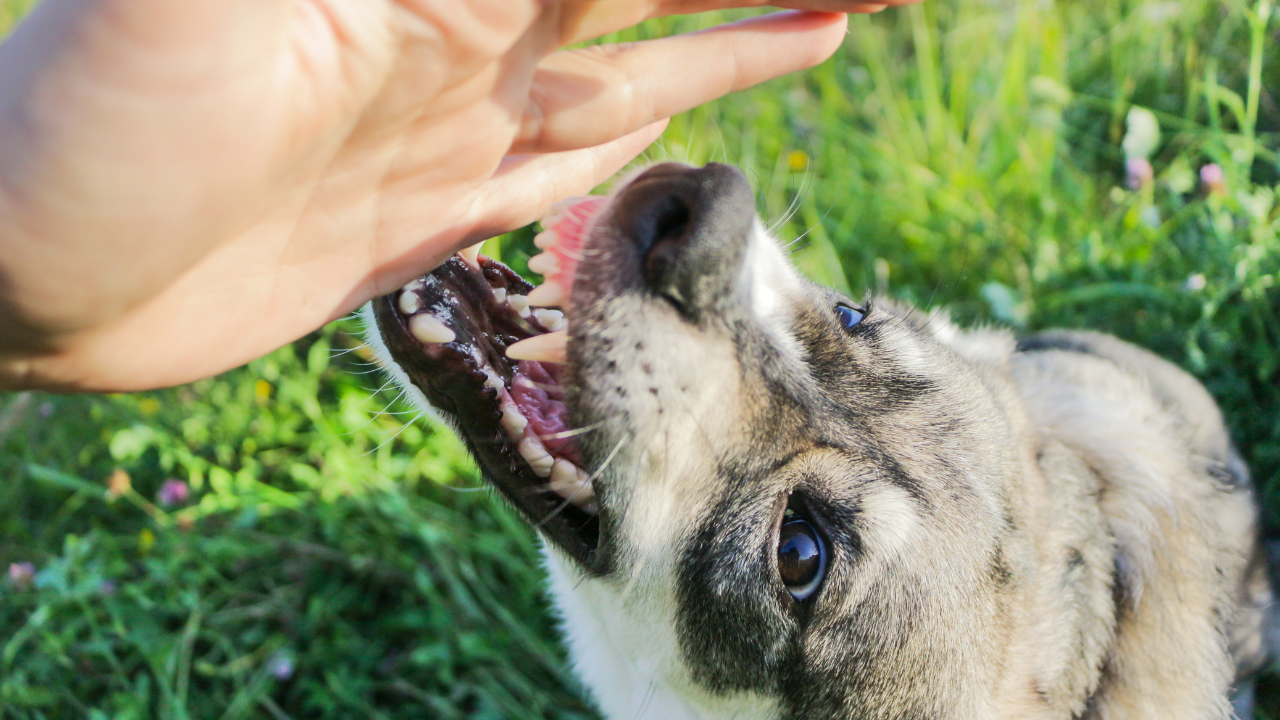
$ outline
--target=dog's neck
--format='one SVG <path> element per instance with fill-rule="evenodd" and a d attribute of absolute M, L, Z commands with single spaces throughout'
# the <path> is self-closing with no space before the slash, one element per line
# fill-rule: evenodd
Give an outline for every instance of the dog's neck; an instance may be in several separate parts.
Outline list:
<path fill-rule="evenodd" d="M 549 592 L 557 611 L 574 668 L 605 717 L 641 720 L 770 720 L 779 716 L 775 700 L 752 693 L 712 694 L 696 684 L 681 657 L 670 621 L 676 612 L 671 594 L 616 587 L 608 581 L 584 577 L 572 563 L 544 545 L 545 564 L 549 575 Z"/>

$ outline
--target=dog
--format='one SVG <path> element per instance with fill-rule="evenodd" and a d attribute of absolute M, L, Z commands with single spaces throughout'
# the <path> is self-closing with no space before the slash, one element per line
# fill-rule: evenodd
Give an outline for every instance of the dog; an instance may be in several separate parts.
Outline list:
<path fill-rule="evenodd" d="M 381 364 L 417 405 L 439 409 L 466 441 L 488 481 L 520 511 L 543 539 L 550 588 L 576 672 L 608 718 L 715 719 L 1224 719 L 1249 712 L 1249 678 L 1272 657 L 1273 600 L 1249 473 L 1230 441 L 1217 406 L 1198 381 L 1153 354 L 1098 332 L 1051 331 L 1018 340 L 1004 328 L 957 329 L 941 314 L 927 315 L 876 297 L 854 300 L 802 279 L 757 217 L 751 186 L 729 166 L 660 164 L 623 181 L 611 195 L 571 201 L 546 222 L 530 267 L 548 280 L 537 289 L 500 263 L 468 251 L 365 309 L 369 340 Z"/>

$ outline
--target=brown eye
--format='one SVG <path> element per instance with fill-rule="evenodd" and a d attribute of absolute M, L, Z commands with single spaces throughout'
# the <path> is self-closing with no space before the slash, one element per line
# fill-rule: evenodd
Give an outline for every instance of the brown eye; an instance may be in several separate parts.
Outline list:
<path fill-rule="evenodd" d="M 826 568 L 826 549 L 821 537 L 807 521 L 795 514 L 790 514 L 783 522 L 779 534 L 777 562 L 780 577 L 790 594 L 798 601 L 803 601 L 812 595 L 821 584 Z"/>

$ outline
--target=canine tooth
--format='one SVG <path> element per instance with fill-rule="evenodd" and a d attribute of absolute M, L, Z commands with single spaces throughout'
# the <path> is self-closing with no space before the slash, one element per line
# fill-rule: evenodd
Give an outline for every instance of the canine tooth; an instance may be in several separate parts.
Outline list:
<path fill-rule="evenodd" d="M 526 437 L 517 445 L 517 450 L 530 466 L 538 477 L 546 478 L 550 475 L 555 460 L 545 449 L 541 442 L 534 437 Z"/>
<path fill-rule="evenodd" d="M 458 251 L 458 255 L 462 257 L 467 263 L 473 266 L 478 266 L 478 257 L 483 241 L 482 242 Z"/>
<path fill-rule="evenodd" d="M 528 267 L 530 271 L 546 276 L 556 273 L 559 269 L 559 259 L 553 254 L 549 252 L 543 252 L 529 259 L 528 263 Z"/>
<path fill-rule="evenodd" d="M 502 406 L 502 414 L 501 423 L 504 429 L 512 439 L 517 439 L 521 437 L 525 429 L 528 425 L 528 421 L 513 403 L 504 403 Z"/>
<path fill-rule="evenodd" d="M 532 312 L 538 322 L 549 329 L 558 322 L 563 321 L 564 313 L 558 310 L 540 308 Z"/>
<path fill-rule="evenodd" d="M 534 243 L 536 247 L 542 250 L 546 250 L 557 244 L 560 239 L 559 235 L 554 229 L 548 229 L 535 235 L 534 239 Z"/>
<path fill-rule="evenodd" d="M 507 290 L 504 288 L 494 288 L 492 291 L 495 299 L 497 303 L 501 304 L 507 302 Z"/>
<path fill-rule="evenodd" d="M 508 296 L 507 300 L 512 309 L 523 316 L 529 305 L 528 298 L 524 295 L 513 294 Z"/>
<path fill-rule="evenodd" d="M 527 298 L 530 305 L 543 307 L 562 306 L 564 298 L 564 291 L 562 287 L 558 282 L 552 281 L 548 281 L 530 292 Z"/>
<path fill-rule="evenodd" d="M 399 298 L 398 303 L 399 310 L 406 315 L 411 315 L 421 309 L 422 304 L 421 299 L 415 291 L 406 291 L 402 292 Z"/>
<path fill-rule="evenodd" d="M 534 336 L 508 346 L 506 353 L 508 358 L 515 360 L 525 360 L 561 363 L 565 362 L 566 356 L 566 348 L 568 336 L 567 331 L 559 331 Z"/>
<path fill-rule="evenodd" d="M 420 314 L 414 316 L 410 321 L 409 326 L 411 333 L 420 341 L 426 343 L 446 343 L 451 342 L 456 338 L 456 334 L 442 322 L 430 314 Z"/>

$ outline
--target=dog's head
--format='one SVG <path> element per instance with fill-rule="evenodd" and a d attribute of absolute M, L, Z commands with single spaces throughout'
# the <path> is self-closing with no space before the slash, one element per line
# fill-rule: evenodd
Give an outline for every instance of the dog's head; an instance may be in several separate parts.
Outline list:
<path fill-rule="evenodd" d="M 553 581 L 581 673 L 611 715 L 667 717 L 978 717 L 1001 671 L 998 651 L 1008 585 L 1015 572 L 1002 548 L 1011 531 L 1004 492 L 1018 462 L 1003 389 L 983 367 L 986 360 L 943 338 L 950 328 L 886 303 L 848 298 L 802 279 L 756 217 L 752 191 L 740 172 L 720 164 L 697 168 L 667 164 L 649 168 L 608 197 L 570 208 L 541 243 L 554 251 L 536 264 L 572 290 L 559 300 L 567 316 L 524 308 L 531 286 L 493 261 L 457 258 L 399 293 L 374 302 L 373 314 L 388 365 L 405 387 L 450 414 L 489 478 L 550 541 Z M 559 350 L 551 329 L 567 320 L 567 347 Z"/>

